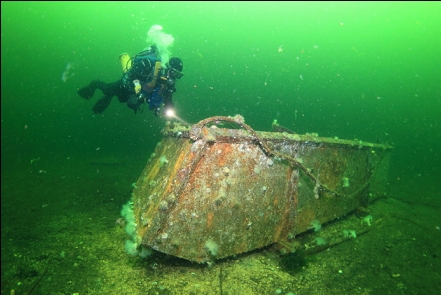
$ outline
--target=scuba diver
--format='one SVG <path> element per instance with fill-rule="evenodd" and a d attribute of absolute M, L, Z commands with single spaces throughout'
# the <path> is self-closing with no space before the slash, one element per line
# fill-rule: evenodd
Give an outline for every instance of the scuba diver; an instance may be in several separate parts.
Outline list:
<path fill-rule="evenodd" d="M 175 107 L 172 101 L 172 95 L 176 90 L 175 85 L 176 81 L 182 77 L 183 64 L 181 59 L 177 57 L 170 58 L 164 67 L 158 47 L 154 43 L 150 47 L 131 58 L 128 54 L 123 54 L 119 56 L 123 70 L 123 75 L 121 79 L 112 83 L 108 83 L 98 80 L 94 80 L 87 86 L 80 89 L 77 93 L 85 99 L 90 99 L 94 94 L 97 88 L 103 92 L 103 97 L 96 102 L 92 109 L 94 113 L 98 114 L 103 112 L 109 105 L 114 95 L 117 96 L 119 101 L 126 104 L 129 108 L 133 109 L 136 115 L 138 110 L 143 111 L 145 104 L 149 104 L 149 110 L 154 110 L 155 115 L 159 116 L 162 104 L 164 105 L 164 112 Z"/>

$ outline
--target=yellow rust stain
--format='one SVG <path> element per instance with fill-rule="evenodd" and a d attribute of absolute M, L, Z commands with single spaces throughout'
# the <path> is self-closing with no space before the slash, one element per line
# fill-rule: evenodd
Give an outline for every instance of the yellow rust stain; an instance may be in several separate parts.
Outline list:
<path fill-rule="evenodd" d="M 208 212 L 207 217 L 207 229 L 211 228 L 211 227 L 213 223 L 214 212 Z"/>
<path fill-rule="evenodd" d="M 170 179 L 168 180 L 173 180 L 181 167 L 185 157 L 186 157 L 186 154 L 182 149 L 178 157 L 175 162 L 175 164 L 172 169 L 168 178 Z M 165 191 L 170 193 L 172 190 L 173 181 L 168 181 L 167 184 L 167 188 L 166 186 Z"/>
<path fill-rule="evenodd" d="M 159 158 L 152 166 L 148 171 L 146 174 L 145 179 L 150 179 L 150 180 L 155 178 L 159 172 Z"/>
<path fill-rule="evenodd" d="M 201 130 L 204 136 L 205 137 L 210 134 L 209 129 L 207 128 L 202 128 L 202 130 Z"/>
<path fill-rule="evenodd" d="M 278 225 L 275 229 L 273 241 L 278 241 L 280 237 L 282 231 L 284 227 L 284 223 L 282 219 L 282 222 L 278 224 Z"/>

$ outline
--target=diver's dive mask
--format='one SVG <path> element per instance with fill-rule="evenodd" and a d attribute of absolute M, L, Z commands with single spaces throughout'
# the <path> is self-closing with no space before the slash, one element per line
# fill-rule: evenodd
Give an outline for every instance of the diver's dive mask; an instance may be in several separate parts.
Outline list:
<path fill-rule="evenodd" d="M 181 79 L 184 75 L 185 74 L 179 71 L 174 68 L 170 68 L 168 72 L 168 76 L 172 78 L 180 79 L 180 77 Z"/>

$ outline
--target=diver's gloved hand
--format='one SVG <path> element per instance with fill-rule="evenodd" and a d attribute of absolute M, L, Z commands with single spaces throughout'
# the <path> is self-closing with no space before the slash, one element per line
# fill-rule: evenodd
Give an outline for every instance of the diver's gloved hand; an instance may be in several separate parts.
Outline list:
<path fill-rule="evenodd" d="M 138 94 L 141 90 L 141 85 L 139 80 L 135 80 L 133 81 L 135 94 Z"/>

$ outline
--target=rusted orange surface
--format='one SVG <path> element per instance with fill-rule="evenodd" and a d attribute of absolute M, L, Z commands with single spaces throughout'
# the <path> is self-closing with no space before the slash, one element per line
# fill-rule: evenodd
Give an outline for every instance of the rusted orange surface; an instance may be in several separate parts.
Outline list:
<path fill-rule="evenodd" d="M 137 224 L 137 233 L 143 245 L 161 252 L 198 262 L 205 262 L 230 256 L 266 246 L 275 242 L 290 240 L 310 227 L 311 222 L 315 220 L 323 223 L 343 215 L 368 202 L 370 197 L 379 196 L 383 191 L 382 186 L 386 180 L 390 147 L 359 142 L 321 138 L 316 136 L 269 132 L 258 132 L 253 135 L 249 131 L 240 129 L 200 128 L 201 138 L 189 139 L 189 128 L 177 125 L 172 125 L 164 131 L 164 136 L 142 173 L 133 192 L 133 199 Z M 263 140 L 265 146 L 280 155 L 289 155 L 291 162 L 281 157 L 272 155 L 263 149 L 258 140 Z M 303 170 L 294 164 L 292 159 L 304 166 Z"/>

